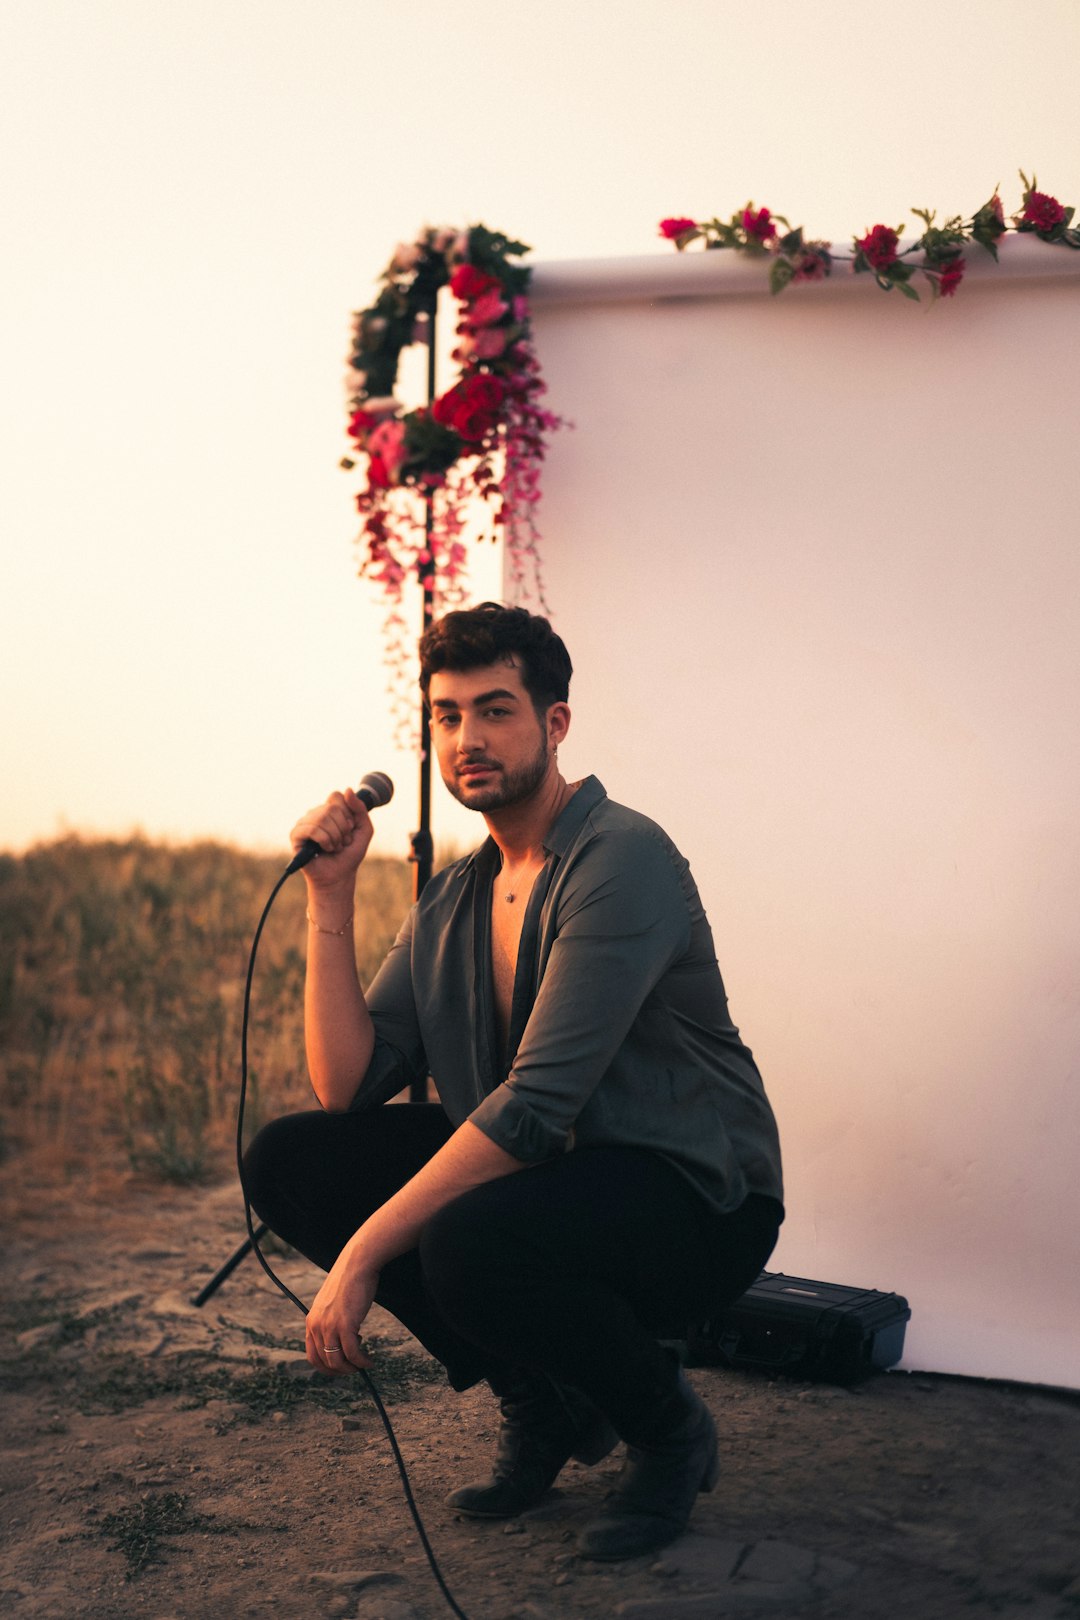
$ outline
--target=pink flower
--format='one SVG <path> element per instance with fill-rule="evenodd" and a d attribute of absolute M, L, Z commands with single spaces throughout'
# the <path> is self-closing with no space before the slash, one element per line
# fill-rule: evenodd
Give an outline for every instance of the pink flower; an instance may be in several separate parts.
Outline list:
<path fill-rule="evenodd" d="M 482 327 L 494 325 L 498 321 L 508 312 L 508 306 L 499 295 L 499 289 L 491 289 L 474 300 L 469 307 L 468 318 L 474 327 Z"/>
<path fill-rule="evenodd" d="M 473 354 L 477 360 L 493 360 L 501 357 L 506 347 L 508 335 L 507 330 L 494 327 L 485 327 L 475 333 L 472 339 Z"/>
<path fill-rule="evenodd" d="M 1025 196 L 1025 204 L 1020 222 L 1031 226 L 1038 232 L 1049 231 L 1064 220 L 1066 211 L 1056 198 L 1042 192 L 1031 190 Z"/>
<path fill-rule="evenodd" d="M 486 273 L 469 264 L 461 264 L 454 272 L 450 282 L 451 291 L 459 301 L 472 301 L 480 298 L 485 293 L 499 288 L 500 284 L 497 278 Z"/>
<path fill-rule="evenodd" d="M 819 253 L 799 253 L 794 262 L 794 273 L 792 277 L 793 282 L 815 282 L 825 280 L 827 272 L 826 260 Z"/>
<path fill-rule="evenodd" d="M 991 210 L 994 216 L 1000 224 L 1004 225 L 1005 221 L 1003 206 L 1000 197 L 996 191 L 986 206 Z"/>
<path fill-rule="evenodd" d="M 879 223 L 873 227 L 862 239 L 856 239 L 855 245 L 872 269 L 880 271 L 895 263 L 898 257 L 898 232 Z"/>
<path fill-rule="evenodd" d="M 395 483 L 405 456 L 405 425 L 400 419 L 384 420 L 371 432 L 368 439 L 368 449 L 372 456 L 381 460 L 388 483 Z"/>
<path fill-rule="evenodd" d="M 938 285 L 938 291 L 941 298 L 954 295 L 963 278 L 966 266 L 963 255 L 959 255 L 944 264 L 941 268 Z"/>
<path fill-rule="evenodd" d="M 742 216 L 742 226 L 748 237 L 761 243 L 769 242 L 777 236 L 776 226 L 772 222 L 770 210 L 764 207 L 755 212 L 751 203 L 744 210 Z"/>
<path fill-rule="evenodd" d="M 697 224 L 695 220 L 685 217 L 673 217 L 662 220 L 659 227 L 659 235 L 668 240 L 675 240 L 680 236 L 686 233 L 697 229 Z"/>

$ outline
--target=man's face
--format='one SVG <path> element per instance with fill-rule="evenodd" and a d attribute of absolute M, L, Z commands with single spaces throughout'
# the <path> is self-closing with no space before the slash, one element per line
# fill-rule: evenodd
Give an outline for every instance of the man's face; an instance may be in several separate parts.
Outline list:
<path fill-rule="evenodd" d="M 539 719 L 516 664 L 506 661 L 461 672 L 445 670 L 432 675 L 429 687 L 432 734 L 442 777 L 451 794 L 467 807 L 482 812 L 497 811 L 518 803 L 535 793 L 553 763 L 548 731 Z"/>

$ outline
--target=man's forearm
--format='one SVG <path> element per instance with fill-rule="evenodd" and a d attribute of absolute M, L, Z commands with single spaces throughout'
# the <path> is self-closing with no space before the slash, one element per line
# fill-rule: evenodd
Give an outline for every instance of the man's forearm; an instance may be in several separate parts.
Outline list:
<path fill-rule="evenodd" d="M 305 1041 L 308 1066 L 313 1087 L 324 1108 L 341 1111 L 349 1106 L 370 1063 L 375 1041 L 374 1029 L 358 979 L 352 924 L 347 921 L 354 905 L 351 889 L 347 892 L 309 896 L 308 952 L 305 985 Z"/>
<path fill-rule="evenodd" d="M 473 1188 L 525 1168 L 524 1163 L 507 1153 L 467 1120 L 447 1143 L 404 1187 L 373 1214 L 345 1246 L 363 1270 L 377 1272 L 390 1260 L 416 1247 L 426 1224 L 440 1209 Z"/>

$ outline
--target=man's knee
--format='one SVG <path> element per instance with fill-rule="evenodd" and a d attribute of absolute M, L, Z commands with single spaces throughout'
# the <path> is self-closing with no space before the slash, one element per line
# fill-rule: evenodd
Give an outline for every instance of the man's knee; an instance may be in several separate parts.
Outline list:
<path fill-rule="evenodd" d="M 271 1121 L 259 1130 L 243 1154 L 244 1182 L 251 1202 L 260 1213 L 265 1206 L 274 1204 L 281 1192 L 301 1186 L 311 1179 L 313 1168 L 312 1160 L 313 1137 L 318 1134 L 328 1116 L 317 1110 L 285 1115 Z"/>
<path fill-rule="evenodd" d="M 504 1225 L 492 1211 L 483 1187 L 457 1198 L 437 1212 L 427 1223 L 419 1243 L 420 1260 L 429 1289 L 442 1308 L 455 1318 L 460 1310 L 469 1313 L 476 1302 L 489 1299 L 498 1286 L 512 1241 Z"/>
<path fill-rule="evenodd" d="M 257 1207 L 279 1187 L 293 1156 L 291 1144 L 292 1133 L 288 1128 L 288 1119 L 276 1119 L 261 1128 L 248 1146 L 243 1156 L 244 1185 L 251 1202 Z"/>

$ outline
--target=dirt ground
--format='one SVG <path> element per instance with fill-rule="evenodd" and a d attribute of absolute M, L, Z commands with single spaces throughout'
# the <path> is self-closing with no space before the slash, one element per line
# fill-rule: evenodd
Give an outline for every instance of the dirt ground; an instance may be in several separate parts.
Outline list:
<path fill-rule="evenodd" d="M 3 1253 L 4 1452 L 2 1462 L 0 1612 L 24 1620 L 81 1615 L 87 1620 L 273 1620 L 352 1616 L 373 1620 L 431 1620 L 450 1613 L 424 1559 L 376 1410 L 360 1386 L 314 1379 L 300 1359 L 301 1319 L 249 1259 L 202 1311 L 189 1298 L 238 1242 L 240 1217 L 234 1186 L 206 1190 L 127 1189 L 109 1206 L 93 1202 L 60 1216 L 47 1189 L 29 1189 Z M 811 1620 L 944 1620 L 989 1614 L 1051 1620 L 1080 1617 L 1080 1402 L 1050 1391 L 920 1375 L 880 1374 L 852 1391 L 709 1369 L 690 1372 L 721 1429 L 723 1468 L 718 1490 L 698 1501 L 691 1533 L 659 1556 L 613 1566 L 580 1560 L 573 1539 L 617 1473 L 618 1454 L 593 1471 L 572 1464 L 542 1507 L 512 1525 L 470 1523 L 444 1505 L 447 1489 L 485 1473 L 497 1426 L 493 1400 L 483 1389 L 453 1396 L 426 1355 L 389 1316 L 371 1322 L 382 1388 L 431 1541 L 460 1610 L 471 1620 L 572 1620 L 615 1615 L 644 1620 L 705 1620 L 730 1614 L 806 1615 Z M 294 1291 L 310 1300 L 319 1274 L 292 1255 L 271 1256 Z"/>

